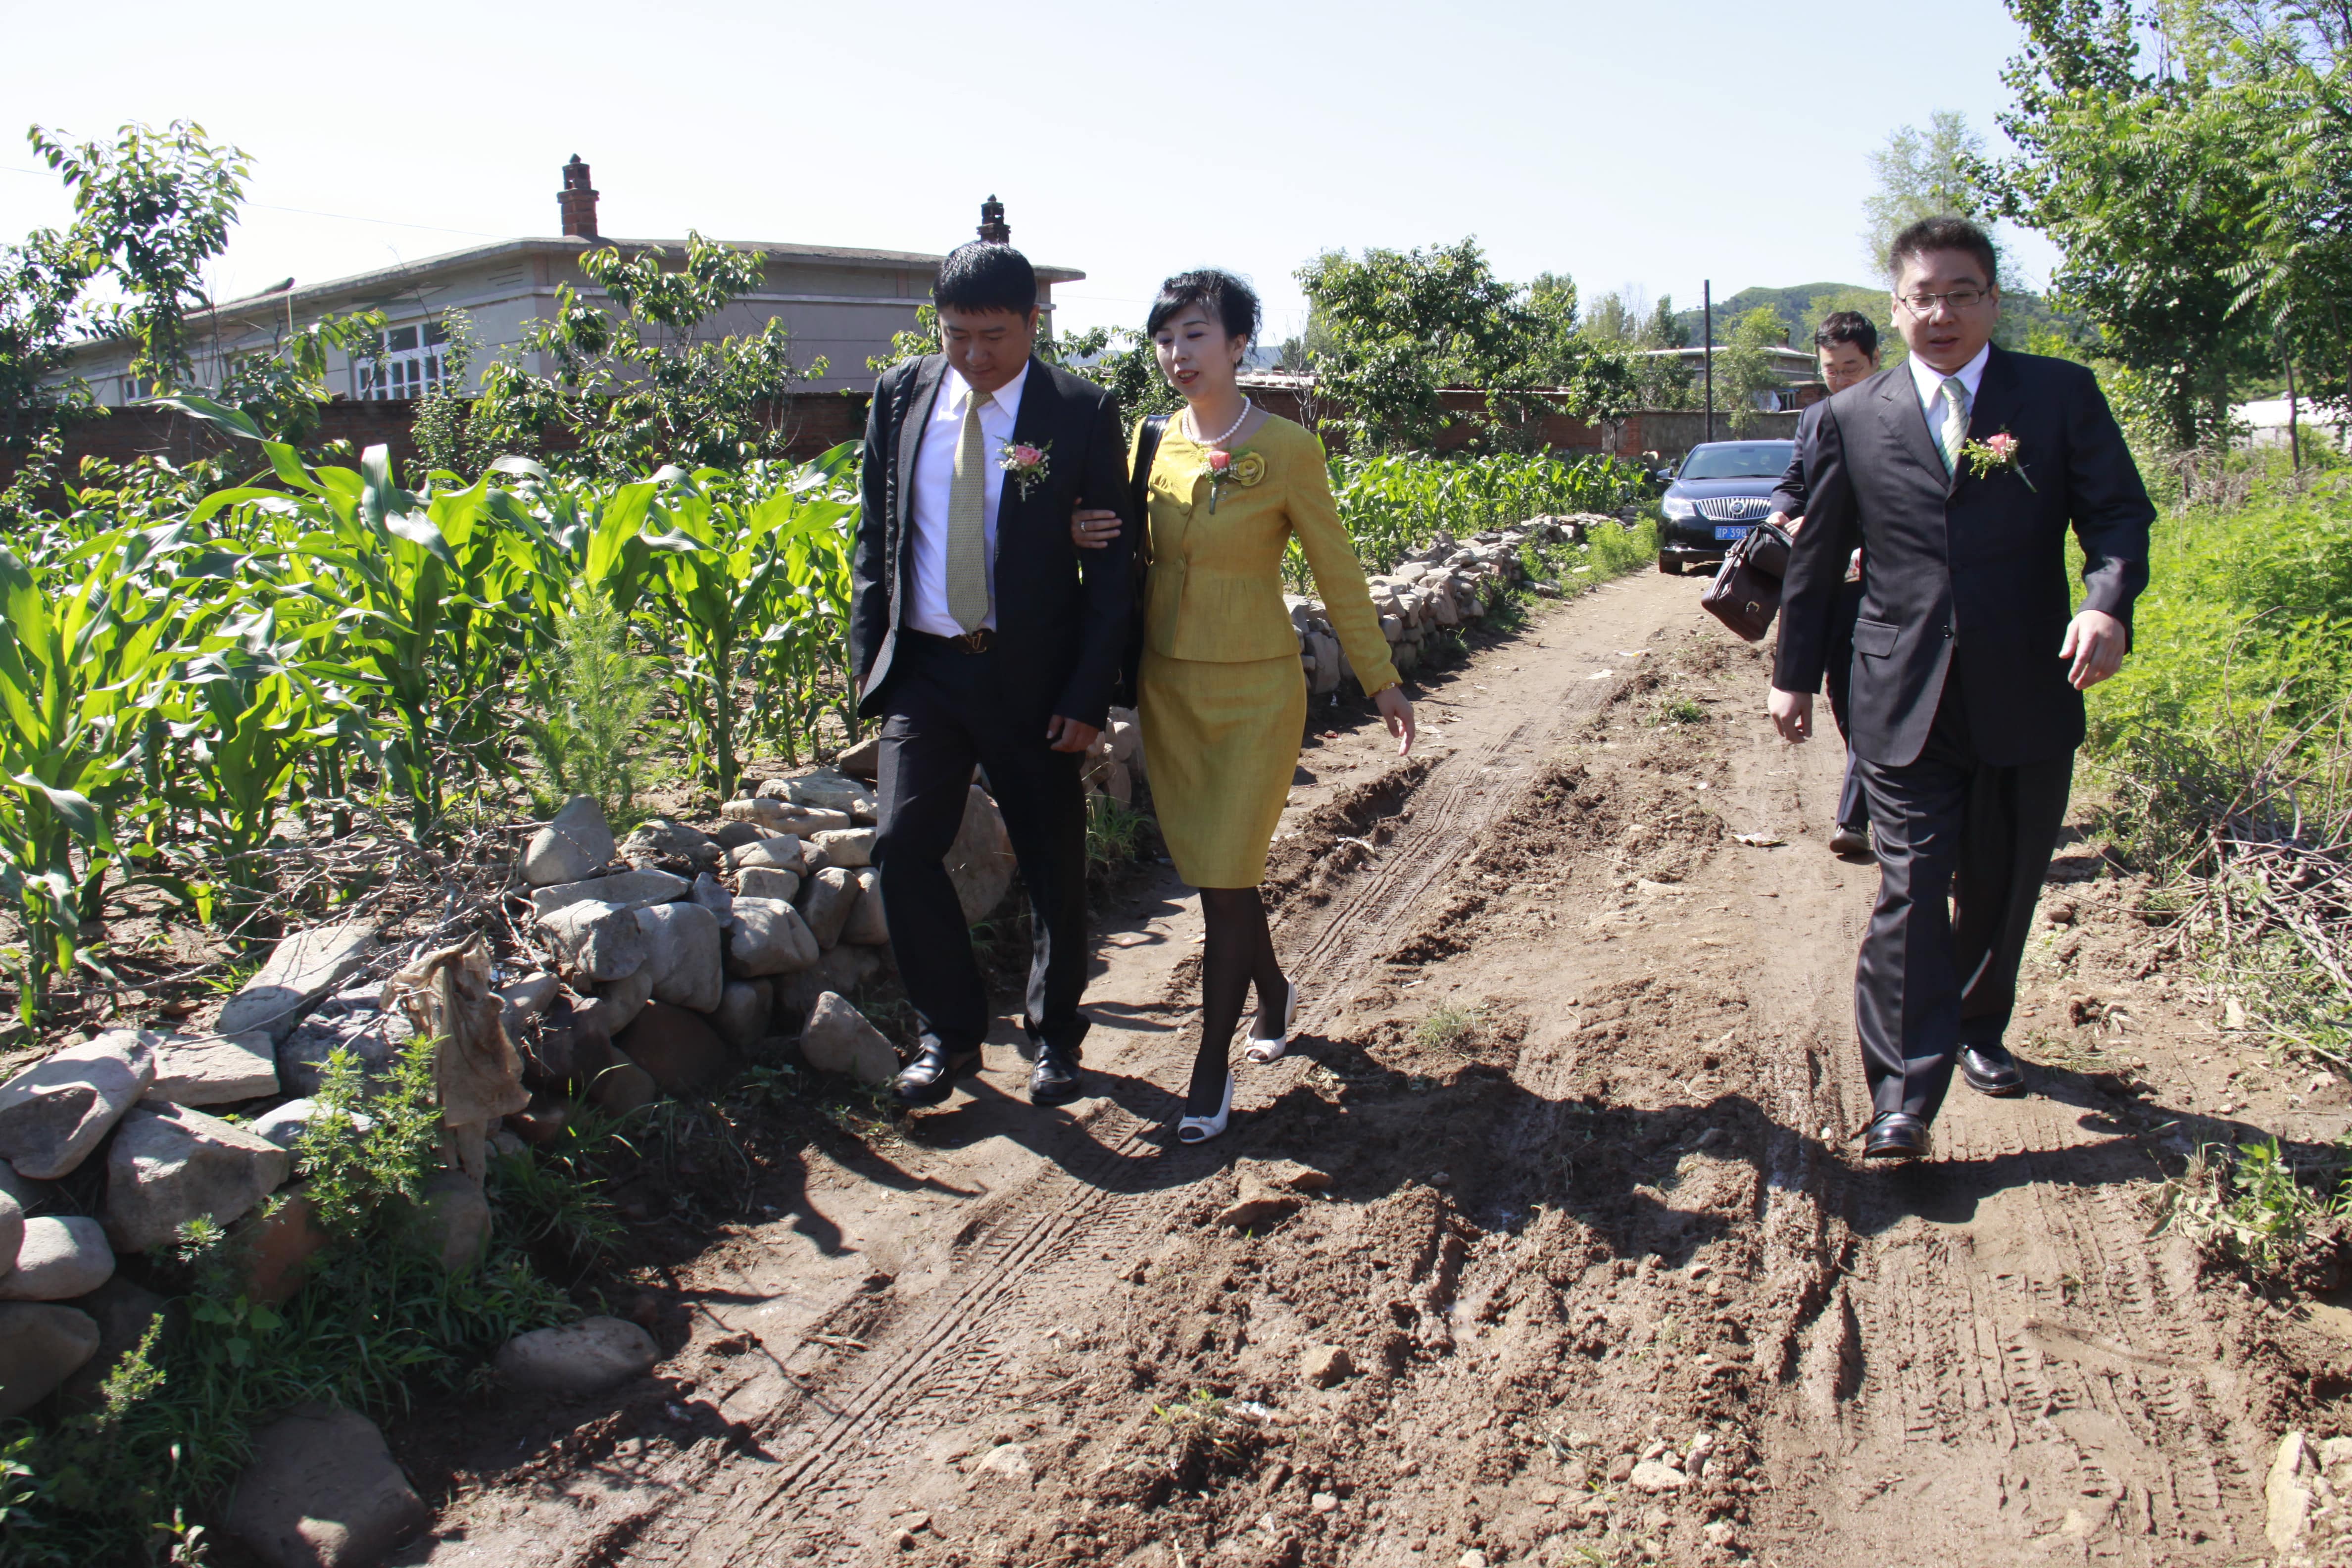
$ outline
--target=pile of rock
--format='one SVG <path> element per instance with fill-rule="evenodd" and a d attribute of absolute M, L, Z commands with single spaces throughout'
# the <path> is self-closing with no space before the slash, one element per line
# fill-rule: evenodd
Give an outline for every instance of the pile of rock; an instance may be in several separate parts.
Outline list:
<path fill-rule="evenodd" d="M 1536 518 L 1516 529 L 1482 532 L 1464 542 L 1444 533 L 1387 573 L 1370 575 L 1369 583 L 1382 632 L 1399 672 L 1410 672 L 1421 664 L 1424 640 L 1434 633 L 1476 620 L 1499 603 L 1511 585 L 1527 579 L 1520 551 L 1528 542 L 1568 542 L 1582 539 L 1587 525 L 1612 520 L 1580 516 L 1577 518 Z M 1320 602 L 1295 595 L 1286 599 L 1312 694 L 1328 694 L 1355 676 Z"/>
<path fill-rule="evenodd" d="M 729 1067 L 729 1052 L 752 1049 L 781 1019 L 795 1024 L 814 1015 L 820 997 L 851 992 L 888 963 L 888 929 L 873 860 L 877 804 L 866 781 L 835 766 L 755 782 L 707 830 L 666 818 L 647 822 L 617 844 L 593 801 L 577 797 L 529 843 L 521 868 L 536 923 L 555 971 L 505 988 L 511 1034 L 542 1097 L 519 1129 L 527 1140 L 551 1131 L 577 1094 L 618 1110 L 642 1104 L 657 1093 L 707 1089 Z M 1009 891 L 1015 865 L 1000 810 L 976 784 L 947 866 L 969 921 L 985 918 Z M 856 1057 L 860 1076 L 873 1079 L 880 1058 L 870 1052 Z M 870 768 L 870 743 L 843 760 Z"/>
<path fill-rule="evenodd" d="M 171 1243 L 182 1224 L 203 1215 L 226 1225 L 250 1215 L 290 1174 L 290 1156 L 279 1144 L 197 1107 L 227 1109 L 275 1092 L 277 1081 L 267 1032 L 197 1039 L 144 1031 L 116 1030 L 66 1047 L 0 1085 L 0 1415 L 17 1415 L 62 1387 L 86 1397 L 163 1307 L 160 1298 L 114 1276 L 117 1258 Z M 93 1164 L 105 1172 L 98 1216 L 41 1212 L 59 1205 L 57 1182 Z"/>

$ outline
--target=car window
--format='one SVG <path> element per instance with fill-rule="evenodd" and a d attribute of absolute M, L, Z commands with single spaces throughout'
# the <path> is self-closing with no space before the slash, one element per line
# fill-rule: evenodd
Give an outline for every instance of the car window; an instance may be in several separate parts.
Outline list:
<path fill-rule="evenodd" d="M 1720 479 L 1744 478 L 1779 478 L 1786 469 L 1794 449 L 1792 441 L 1760 441 L 1704 445 L 1690 451 L 1676 477 L 1683 479 Z"/>

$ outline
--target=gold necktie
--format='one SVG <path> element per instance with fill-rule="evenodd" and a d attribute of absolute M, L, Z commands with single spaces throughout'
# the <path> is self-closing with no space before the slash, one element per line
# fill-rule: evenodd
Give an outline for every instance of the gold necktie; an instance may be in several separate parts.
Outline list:
<path fill-rule="evenodd" d="M 991 607 L 986 555 L 984 495 L 986 468 L 980 410 L 992 400 L 987 394 L 973 392 L 968 403 L 954 461 L 949 509 L 949 533 L 946 563 L 946 584 L 949 613 L 967 633 L 981 629 Z"/>

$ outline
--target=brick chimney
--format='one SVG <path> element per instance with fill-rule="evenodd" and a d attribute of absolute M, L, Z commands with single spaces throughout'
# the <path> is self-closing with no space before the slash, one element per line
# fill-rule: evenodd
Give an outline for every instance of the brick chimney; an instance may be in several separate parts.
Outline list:
<path fill-rule="evenodd" d="M 598 192 L 592 187 L 590 169 L 575 153 L 562 170 L 563 187 L 558 195 L 564 236 L 593 239 L 598 237 L 597 206 Z"/>
<path fill-rule="evenodd" d="M 1009 226 L 1004 221 L 1004 205 L 992 195 L 982 205 L 982 222 L 977 230 L 980 239 L 987 243 L 1009 244 L 1011 234 Z"/>

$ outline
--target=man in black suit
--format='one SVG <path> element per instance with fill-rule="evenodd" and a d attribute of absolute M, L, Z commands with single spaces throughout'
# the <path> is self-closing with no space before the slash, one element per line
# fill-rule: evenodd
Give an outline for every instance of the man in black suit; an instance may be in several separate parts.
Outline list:
<path fill-rule="evenodd" d="M 1829 312 L 1813 334 L 1822 380 L 1832 395 L 1861 382 L 1879 369 L 1878 333 L 1875 324 L 1855 310 Z M 1845 730 L 1846 679 L 1851 652 L 1852 629 L 1862 599 L 1858 552 L 1841 588 L 1825 670 L 1832 713 L 1843 733 Z M 1791 459 L 1772 496 L 1770 520 L 1793 536 L 1804 524 L 1808 492 L 1804 458 L 1826 404 L 1817 402 L 1801 413 Z M 1861 856 L 1870 853 L 1867 805 L 1854 753 L 1849 751 L 1829 847 L 1834 855 Z"/>
<path fill-rule="evenodd" d="M 2116 673 L 2128 647 L 2131 605 L 2146 582 L 2152 505 L 2092 372 L 2069 362 L 2008 353 L 1990 344 L 1999 303 L 1993 247 L 1975 225 L 1945 216 L 1911 225 L 1892 246 L 1895 316 L 1912 357 L 1827 401 L 1807 458 L 1808 524 L 1798 533 L 1787 576 L 1769 711 L 1785 738 L 1805 740 L 1832 638 L 1838 590 L 1853 549 L 1862 546 L 1864 599 L 1853 629 L 1847 721 L 1869 799 L 1883 882 L 1857 965 L 1854 1013 L 1874 1102 L 1866 1156 L 1921 1158 L 1956 1060 L 1970 1087 L 1993 1096 L 2023 1093 L 2023 1076 L 2002 1044 L 2024 942 L 2068 798 L 2074 752 L 2085 732 L 2082 690 Z M 2084 552 L 2083 606 L 2070 614 L 2064 537 L 2070 523 Z"/>
<path fill-rule="evenodd" d="M 1040 318 L 1034 269 L 1011 246 L 982 241 L 960 247 L 942 263 L 934 295 L 945 352 L 900 363 L 880 376 L 868 414 L 854 558 L 850 647 L 861 714 L 881 716 L 877 863 L 894 956 L 922 1028 L 919 1051 L 896 1081 L 901 1102 L 933 1105 L 950 1097 L 956 1076 L 977 1066 L 991 1016 L 956 890 L 943 863 L 961 824 L 976 764 L 1000 805 L 1031 901 L 1034 947 L 1024 1024 L 1035 1047 L 1032 1102 L 1058 1105 L 1080 1094 L 1080 1047 L 1088 1024 L 1077 1009 L 1086 976 L 1086 813 L 1080 763 L 1105 723 L 1130 605 L 1131 511 L 1118 411 L 1108 393 L 1032 356 Z M 1072 544 L 1068 519 L 1077 506 L 1114 510 L 1129 524 L 1107 548 L 1082 553 Z"/>

